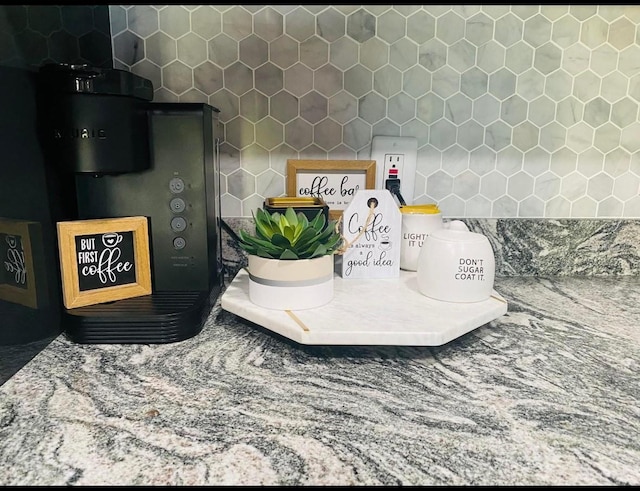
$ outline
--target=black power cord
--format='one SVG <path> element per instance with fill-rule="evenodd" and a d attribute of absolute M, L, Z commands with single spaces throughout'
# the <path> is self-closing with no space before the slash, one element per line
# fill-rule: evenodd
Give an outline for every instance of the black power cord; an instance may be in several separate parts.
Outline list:
<path fill-rule="evenodd" d="M 401 182 L 399 178 L 388 178 L 385 182 L 385 188 L 391 192 L 391 194 L 395 196 L 398 200 L 401 206 L 406 206 L 406 203 L 400 191 L 400 184 Z"/>

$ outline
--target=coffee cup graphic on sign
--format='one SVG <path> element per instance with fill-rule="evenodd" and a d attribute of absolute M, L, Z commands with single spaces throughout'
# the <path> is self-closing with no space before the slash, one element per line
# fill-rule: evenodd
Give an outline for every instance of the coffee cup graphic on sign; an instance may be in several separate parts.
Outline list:
<path fill-rule="evenodd" d="M 102 237 L 102 241 L 105 246 L 109 248 L 112 248 L 119 244 L 123 239 L 123 235 L 116 233 L 105 233 Z"/>

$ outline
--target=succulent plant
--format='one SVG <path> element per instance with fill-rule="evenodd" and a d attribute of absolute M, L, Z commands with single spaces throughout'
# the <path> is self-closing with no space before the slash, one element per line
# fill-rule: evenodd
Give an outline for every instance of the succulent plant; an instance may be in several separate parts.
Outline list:
<path fill-rule="evenodd" d="M 255 235 L 251 235 L 242 229 L 239 235 L 239 244 L 241 248 L 250 254 L 266 258 L 289 260 L 306 259 L 332 254 L 342 245 L 342 237 L 336 230 L 336 222 L 332 220 L 327 221 L 321 209 L 311 221 L 301 212 L 296 212 L 290 206 L 284 213 L 276 212 L 271 213 L 260 208 L 253 214 L 255 225 Z"/>

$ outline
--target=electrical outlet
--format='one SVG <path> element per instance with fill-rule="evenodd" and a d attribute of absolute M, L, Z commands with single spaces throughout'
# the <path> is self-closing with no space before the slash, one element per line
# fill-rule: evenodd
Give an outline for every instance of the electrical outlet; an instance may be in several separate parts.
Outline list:
<path fill-rule="evenodd" d="M 404 154 L 400 153 L 396 154 L 385 154 L 383 162 L 383 185 L 387 179 L 399 178 L 403 175 L 404 161 Z"/>
<path fill-rule="evenodd" d="M 401 137 L 375 136 L 372 141 L 371 152 L 371 160 L 376 160 L 376 189 L 386 189 L 386 183 L 387 179 L 397 177 L 400 181 L 400 192 L 406 204 L 412 204 L 414 195 L 414 191 L 417 156 L 417 139 L 413 137 Z"/>

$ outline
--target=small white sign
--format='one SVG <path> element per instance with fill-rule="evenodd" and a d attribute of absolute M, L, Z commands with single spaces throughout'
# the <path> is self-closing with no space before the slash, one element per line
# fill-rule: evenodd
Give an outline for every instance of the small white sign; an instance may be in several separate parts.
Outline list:
<path fill-rule="evenodd" d="M 348 246 L 345 252 L 336 258 L 336 272 L 344 278 L 399 278 L 400 271 L 401 214 L 392 194 L 388 190 L 372 189 L 366 190 L 360 189 L 342 215 L 342 234 Z"/>

